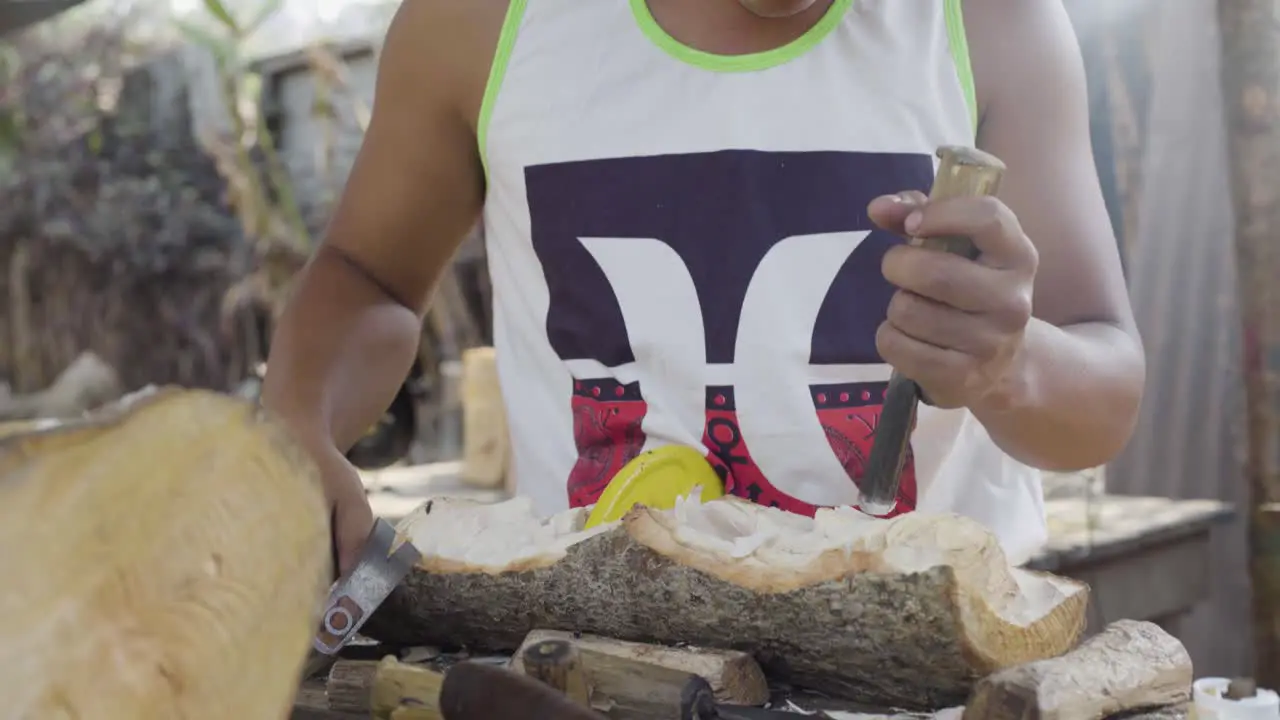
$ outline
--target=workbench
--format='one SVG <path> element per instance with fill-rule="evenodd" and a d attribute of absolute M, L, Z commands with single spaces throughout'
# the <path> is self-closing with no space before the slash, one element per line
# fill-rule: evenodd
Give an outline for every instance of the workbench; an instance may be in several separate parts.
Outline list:
<path fill-rule="evenodd" d="M 289 720 L 370 720 L 367 716 L 356 714 L 331 711 L 327 709 L 323 685 L 320 681 L 309 681 L 300 691 L 297 703 Z M 859 720 L 871 720 L 875 718 L 884 718 L 884 720 L 960 720 L 960 709 L 952 709 L 933 714 L 886 713 L 882 715 L 860 714 L 846 714 L 842 716 Z M 1189 714 L 1186 706 L 1177 706 L 1152 710 L 1126 716 L 1125 720 L 1187 720 Z"/>
<path fill-rule="evenodd" d="M 1105 496 L 1056 499 L 1045 502 L 1050 538 L 1045 548 L 1026 565 L 1030 568 L 1049 571 L 1088 582 L 1092 589 L 1089 622 L 1090 633 L 1121 618 L 1154 621 L 1176 636 L 1180 621 L 1209 595 L 1209 540 L 1212 527 L 1232 517 L 1233 510 L 1221 501 Z M 460 485 L 451 467 L 425 469 L 402 468 L 382 472 L 368 484 L 375 512 L 395 521 L 412 510 L 428 495 L 460 495 L 482 500 L 501 500 L 499 493 L 471 490 Z M 301 690 L 292 720 L 368 720 L 360 716 L 327 711 L 322 681 L 309 681 Z M 1146 720 L 1181 720 L 1186 714 L 1182 708 L 1173 708 L 1140 716 Z"/>
<path fill-rule="evenodd" d="M 1026 565 L 1031 568 L 1048 571 L 1087 582 L 1091 589 L 1088 632 L 1094 632 L 1117 619 L 1151 620 L 1178 637 L 1180 622 L 1209 595 L 1210 545 L 1211 528 L 1230 519 L 1234 512 L 1228 504 L 1211 500 L 1172 500 L 1168 498 L 1105 496 L 1054 500 L 1045 503 L 1050 538 L 1045 548 Z"/>

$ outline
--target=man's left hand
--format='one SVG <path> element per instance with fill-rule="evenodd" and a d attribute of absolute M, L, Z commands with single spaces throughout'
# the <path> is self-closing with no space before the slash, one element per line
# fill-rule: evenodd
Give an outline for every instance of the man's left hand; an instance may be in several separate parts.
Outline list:
<path fill-rule="evenodd" d="M 888 306 L 887 319 L 877 330 L 877 349 L 885 361 L 919 385 L 931 404 L 945 408 L 1007 405 L 1021 382 L 1023 337 L 1032 315 L 1032 290 L 1038 263 L 1038 253 L 1009 208 L 996 198 L 959 198 L 931 202 L 917 191 L 876 198 L 867 209 L 872 220 L 883 229 L 910 237 L 962 236 L 971 238 L 980 254 L 976 260 L 908 245 L 895 246 L 885 254 L 882 265 L 883 276 L 898 289 Z"/>

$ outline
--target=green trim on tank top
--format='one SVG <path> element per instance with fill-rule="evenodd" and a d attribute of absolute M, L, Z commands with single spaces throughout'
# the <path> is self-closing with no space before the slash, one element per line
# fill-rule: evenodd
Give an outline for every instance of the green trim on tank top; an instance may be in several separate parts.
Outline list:
<path fill-rule="evenodd" d="M 488 180 L 487 145 L 489 126 L 497 97 L 504 80 L 527 4 L 527 0 L 510 0 L 501 29 L 479 111 L 477 121 L 477 145 L 486 180 Z"/>
<path fill-rule="evenodd" d="M 672 57 L 684 63 L 715 72 L 743 72 L 764 70 L 796 59 L 811 49 L 836 28 L 854 0 L 835 0 L 818 22 L 801 36 L 786 44 L 771 50 L 740 55 L 722 55 L 694 49 L 673 38 L 659 25 L 651 13 L 646 0 L 630 0 L 631 8 L 641 31 L 658 47 Z"/>
<path fill-rule="evenodd" d="M 966 30 L 963 15 L 963 0 L 944 0 L 945 17 L 950 50 L 964 97 L 969 110 L 972 125 L 976 139 L 979 116 L 974 78 L 972 70 Z"/>
<path fill-rule="evenodd" d="M 802 36 L 783 46 L 764 52 L 733 56 L 718 55 L 693 49 L 680 43 L 665 32 L 654 19 L 645 0 L 630 0 L 631 7 L 641 29 L 655 44 L 678 60 L 711 70 L 728 72 L 759 70 L 779 65 L 800 56 L 818 43 L 835 28 L 854 0 L 836 0 L 820 20 Z M 510 0 L 498 40 L 477 119 L 477 136 L 478 150 L 487 181 L 488 177 L 487 150 L 488 130 L 497 97 L 504 79 L 527 5 L 528 0 Z M 959 82 L 968 107 L 975 138 L 979 120 L 976 92 L 963 16 L 963 0 L 943 0 L 949 46 Z"/>

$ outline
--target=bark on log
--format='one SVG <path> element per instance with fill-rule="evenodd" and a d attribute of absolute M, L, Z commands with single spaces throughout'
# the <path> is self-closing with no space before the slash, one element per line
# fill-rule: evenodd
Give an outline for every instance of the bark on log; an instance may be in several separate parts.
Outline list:
<path fill-rule="evenodd" d="M 165 390 L 128 398 L 86 419 L 0 439 L 0 574 L 6 586 L 0 597 L 0 692 L 7 717 L 75 717 L 114 720 L 185 718 L 189 720 L 288 716 L 309 640 L 316 626 L 330 563 L 328 513 L 315 468 L 280 428 L 247 403 L 214 393 Z"/>
<path fill-rule="evenodd" d="M 1096 720 L 1141 709 L 1175 705 L 1190 701 L 1193 675 L 1191 658 L 1182 643 L 1153 623 L 1124 620 L 1113 624 L 1066 655 L 1007 669 L 989 676 L 978 684 L 965 709 L 964 720 L 1017 720 L 1033 716 L 1042 720 Z"/>
<path fill-rule="evenodd" d="M 960 705 L 977 679 L 1006 667 L 1058 655 L 1075 646 L 1084 625 L 1087 589 L 1077 582 L 1010 568 L 992 535 L 978 524 L 955 516 L 908 515 L 885 521 L 870 519 L 851 509 L 821 511 L 816 521 L 730 499 L 678 505 L 672 512 L 636 508 L 622 522 L 583 533 L 552 537 L 547 533 L 580 529 L 586 514 L 582 509 L 522 526 L 521 513 L 532 515 L 531 505 L 524 498 L 493 505 L 438 498 L 401 522 L 425 556 L 421 565 L 364 628 L 368 635 L 389 642 L 470 648 L 480 651 L 512 651 L 534 628 L 552 628 L 642 642 L 742 650 L 754 654 L 775 677 L 837 697 L 906 708 L 936 708 Z M 714 528 L 725 537 L 702 534 L 699 528 Z"/>

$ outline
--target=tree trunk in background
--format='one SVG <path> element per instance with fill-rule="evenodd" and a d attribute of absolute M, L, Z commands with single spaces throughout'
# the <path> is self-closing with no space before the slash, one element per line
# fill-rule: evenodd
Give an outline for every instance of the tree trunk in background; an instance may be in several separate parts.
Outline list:
<path fill-rule="evenodd" d="M 1249 520 L 1258 680 L 1261 687 L 1280 688 L 1280 409 L 1280 293 L 1273 289 L 1280 274 L 1280 0 L 1217 0 L 1221 33 L 1223 94 L 1228 134 L 1244 339 L 1244 364 L 1248 418 L 1246 471 L 1251 493 Z"/>
<path fill-rule="evenodd" d="M 1137 235 L 1137 216 L 1142 187 L 1142 168 L 1149 130 L 1148 119 L 1152 81 L 1151 55 L 1159 23 L 1156 16 L 1161 6 L 1146 0 L 1069 0 L 1066 4 L 1080 47 L 1087 75 L 1092 143 L 1100 183 L 1127 271 L 1131 245 Z"/>

